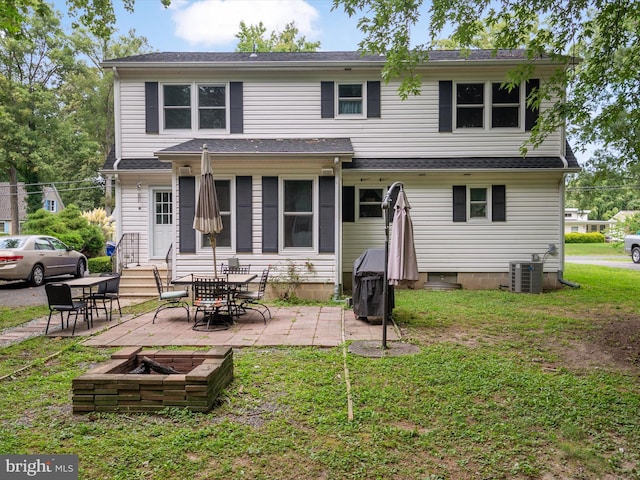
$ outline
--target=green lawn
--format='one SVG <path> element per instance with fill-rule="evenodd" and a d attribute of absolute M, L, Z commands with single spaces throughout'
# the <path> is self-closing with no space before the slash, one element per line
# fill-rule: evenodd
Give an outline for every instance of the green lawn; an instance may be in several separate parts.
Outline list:
<path fill-rule="evenodd" d="M 32 368 L 0 383 L 0 451 L 6 453 L 58 453 L 79 454 L 81 479 L 526 479 L 531 478 L 640 479 L 640 349 L 640 310 L 637 300 L 640 290 L 640 272 L 568 263 L 564 277 L 581 285 L 539 295 L 515 294 L 501 290 L 437 292 L 398 290 L 394 315 L 406 340 L 420 347 L 417 354 L 397 357 L 369 358 L 344 353 L 343 348 L 249 348 L 234 351 L 235 378 L 214 410 L 204 415 L 173 409 L 158 415 L 128 414 L 71 415 L 71 380 L 110 356 L 112 350 L 85 347 L 79 339 L 34 339 L 0 350 L 0 377 L 31 361 Z M 353 403 L 353 420 L 348 419 L 348 393 Z"/>

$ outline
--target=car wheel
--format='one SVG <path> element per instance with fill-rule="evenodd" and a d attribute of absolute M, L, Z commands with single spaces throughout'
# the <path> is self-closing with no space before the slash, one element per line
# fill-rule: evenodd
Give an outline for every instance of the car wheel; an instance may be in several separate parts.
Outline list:
<path fill-rule="evenodd" d="M 631 256 L 634 263 L 640 263 L 640 247 L 635 247 L 632 249 Z"/>
<path fill-rule="evenodd" d="M 76 271 L 75 276 L 76 278 L 80 278 L 84 276 L 86 269 L 86 263 L 84 259 L 80 259 L 78 262 Z"/>
<path fill-rule="evenodd" d="M 44 282 L 45 277 L 44 273 L 44 269 L 42 265 L 38 264 L 32 268 L 30 281 L 32 285 L 36 287 L 41 286 Z"/>

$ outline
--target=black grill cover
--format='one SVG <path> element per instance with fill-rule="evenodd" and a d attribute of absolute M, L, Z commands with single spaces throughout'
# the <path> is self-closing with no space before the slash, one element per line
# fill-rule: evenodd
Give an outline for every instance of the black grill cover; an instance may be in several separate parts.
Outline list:
<path fill-rule="evenodd" d="M 363 252 L 354 263 L 352 288 L 353 290 L 353 307 L 354 313 L 360 317 L 382 317 L 384 311 L 383 302 L 384 272 L 385 252 L 384 248 L 372 248 Z M 394 294 L 393 285 L 388 285 L 388 312 L 390 315 L 394 307 Z"/>

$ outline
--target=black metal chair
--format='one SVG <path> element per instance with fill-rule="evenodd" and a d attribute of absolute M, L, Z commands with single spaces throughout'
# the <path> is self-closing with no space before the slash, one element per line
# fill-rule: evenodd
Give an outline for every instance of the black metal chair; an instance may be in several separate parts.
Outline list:
<path fill-rule="evenodd" d="M 189 293 L 188 290 L 169 290 L 164 287 L 161 277 L 156 266 L 152 266 L 158 292 L 158 299 L 159 303 L 152 321 L 154 323 L 157 316 L 160 311 L 171 308 L 184 308 L 187 313 L 187 320 L 190 321 L 190 306 L 184 299 L 189 297 Z"/>
<path fill-rule="evenodd" d="M 236 298 L 240 303 L 239 308 L 243 310 L 254 310 L 261 314 L 266 325 L 267 319 L 266 314 L 268 314 L 270 319 L 272 318 L 271 313 L 267 305 L 263 304 L 270 268 L 265 268 L 262 273 L 259 285 L 258 290 L 241 291 L 236 293 Z"/>
<path fill-rule="evenodd" d="M 196 308 L 194 316 L 194 325 L 193 329 L 198 330 L 201 326 L 205 330 L 211 330 L 217 327 L 225 329 L 229 327 L 233 322 L 231 305 L 230 300 L 230 292 L 224 279 L 219 277 L 195 277 L 193 283 L 193 304 Z M 198 324 L 198 313 L 203 313 L 203 320 Z M 226 309 L 226 313 L 222 312 Z"/>
<path fill-rule="evenodd" d="M 64 328 L 64 312 L 67 312 L 67 329 L 69 325 L 69 319 L 71 312 L 75 312 L 74 322 L 72 332 L 73 337 L 79 313 L 83 313 L 84 319 L 87 323 L 87 328 L 91 328 L 92 324 L 91 318 L 88 314 L 88 301 L 73 298 L 71 288 L 69 285 L 62 283 L 51 283 L 45 285 L 45 291 L 47 296 L 49 309 L 50 310 L 47 324 L 45 334 L 47 334 L 53 312 L 60 312 L 61 318 L 61 328 Z"/>
<path fill-rule="evenodd" d="M 120 303 L 119 300 L 119 286 L 121 277 L 119 273 L 102 273 L 99 277 L 112 277 L 106 282 L 99 285 L 96 293 L 91 294 L 90 299 L 94 310 L 102 309 L 104 310 L 108 320 L 110 321 L 112 317 L 113 307 L 113 301 L 116 300 L 118 307 L 120 316 L 122 316 Z M 109 310 L 107 310 L 106 304 L 107 300 L 109 303 Z M 99 301 L 103 302 L 100 308 L 97 303 Z"/>

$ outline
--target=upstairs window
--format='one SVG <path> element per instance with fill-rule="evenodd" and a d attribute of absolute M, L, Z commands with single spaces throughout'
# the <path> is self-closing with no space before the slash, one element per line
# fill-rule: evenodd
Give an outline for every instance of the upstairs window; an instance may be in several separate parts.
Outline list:
<path fill-rule="evenodd" d="M 520 125 L 520 87 L 516 86 L 509 90 L 505 87 L 501 87 L 501 83 L 492 83 L 492 95 L 491 124 L 492 128 L 518 128 Z"/>
<path fill-rule="evenodd" d="M 338 84 L 338 115 L 363 115 L 363 84 Z"/>
<path fill-rule="evenodd" d="M 191 129 L 191 85 L 163 85 L 164 129 Z"/>
<path fill-rule="evenodd" d="M 456 128 L 480 128 L 484 127 L 484 83 L 460 83 L 456 85 Z"/>
<path fill-rule="evenodd" d="M 225 86 L 205 85 L 198 85 L 198 103 L 199 129 L 226 129 L 226 91 Z"/>

